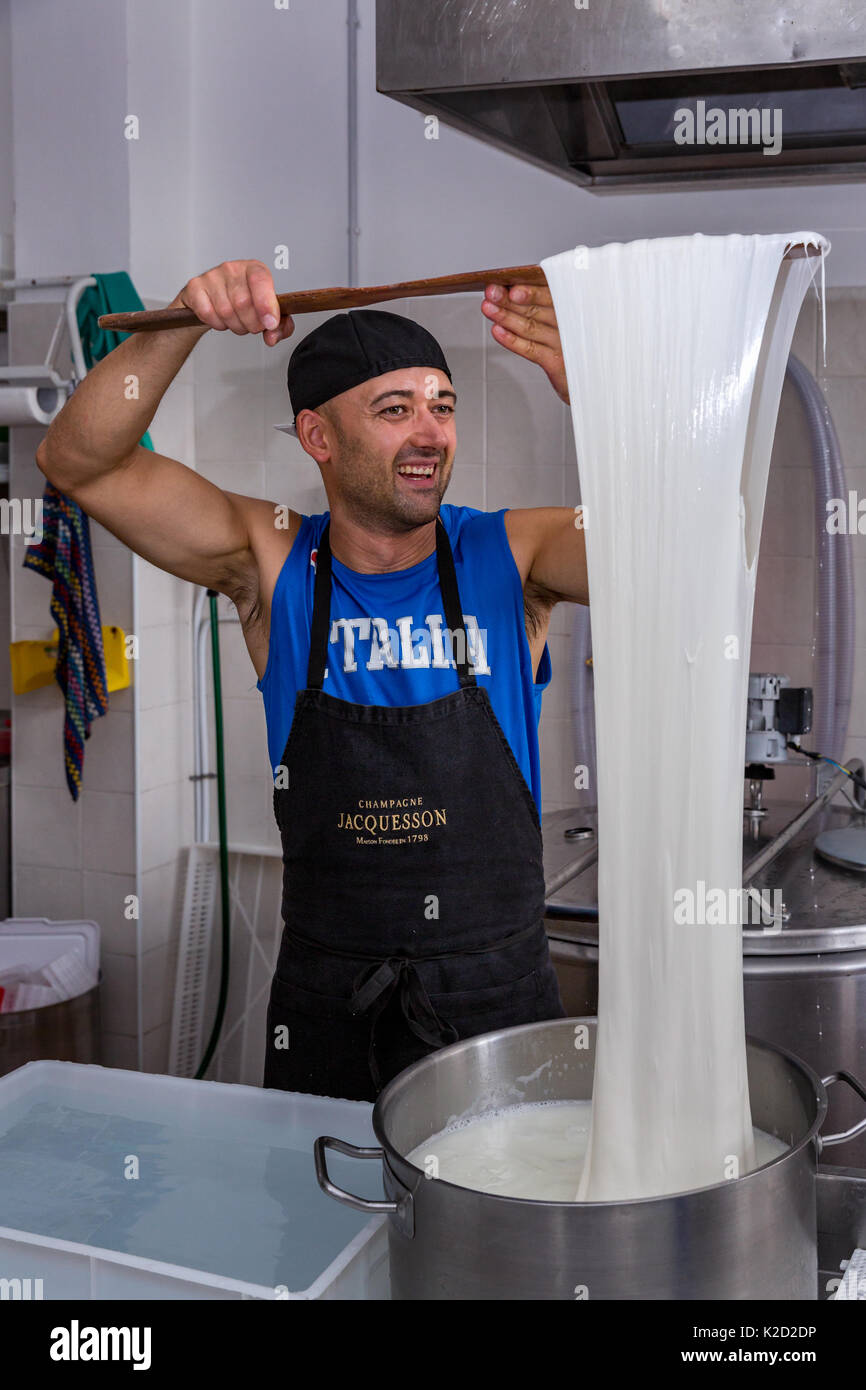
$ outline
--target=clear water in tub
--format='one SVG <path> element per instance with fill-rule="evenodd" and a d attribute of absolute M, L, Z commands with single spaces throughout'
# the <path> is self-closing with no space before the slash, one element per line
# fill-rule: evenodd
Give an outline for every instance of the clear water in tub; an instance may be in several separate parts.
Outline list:
<path fill-rule="evenodd" d="M 315 1175 L 309 1125 L 298 1133 L 289 1124 L 276 1145 L 273 1126 L 246 1125 L 222 1117 L 187 1115 L 175 1126 L 155 1117 L 135 1118 L 105 1113 L 105 1097 L 89 1100 L 76 1093 L 76 1105 L 58 1087 L 42 1086 L 5 1108 L 0 1115 L 0 1226 L 144 1257 L 270 1287 L 285 1285 L 290 1292 L 306 1289 L 370 1220 L 321 1193 Z M 329 1152 L 329 1170 L 335 1182 L 362 1196 L 382 1198 L 380 1164 L 360 1163 Z M 126 1177 L 137 1158 L 139 1177 Z"/>

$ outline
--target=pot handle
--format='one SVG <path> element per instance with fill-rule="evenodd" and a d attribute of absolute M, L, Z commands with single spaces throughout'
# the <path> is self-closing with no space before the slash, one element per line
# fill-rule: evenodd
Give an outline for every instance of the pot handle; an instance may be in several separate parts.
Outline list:
<path fill-rule="evenodd" d="M 840 1144 L 849 1140 L 866 1130 L 866 1117 L 843 1132 L 826 1136 L 818 1135 L 818 1150 L 819 1156 L 824 1148 Z M 845 1081 L 866 1103 L 866 1088 L 852 1074 L 845 1070 L 838 1070 L 821 1079 L 825 1088 L 838 1081 Z"/>
<path fill-rule="evenodd" d="M 411 1237 L 414 1232 L 412 1193 L 404 1190 L 404 1194 L 398 1201 L 369 1199 L 352 1194 L 339 1187 L 331 1179 L 327 1171 L 326 1149 L 331 1148 L 350 1157 L 362 1159 L 384 1159 L 384 1150 L 378 1147 L 360 1147 L 330 1136 L 320 1136 L 314 1142 L 314 1153 L 317 1181 L 322 1191 L 339 1202 L 361 1212 L 373 1215 L 385 1213 L 395 1217 L 398 1227 Z"/>

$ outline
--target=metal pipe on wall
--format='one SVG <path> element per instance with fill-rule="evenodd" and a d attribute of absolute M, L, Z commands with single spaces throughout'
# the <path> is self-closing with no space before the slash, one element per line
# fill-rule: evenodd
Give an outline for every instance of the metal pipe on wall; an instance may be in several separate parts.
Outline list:
<path fill-rule="evenodd" d="M 359 203 L 358 179 L 359 171 L 358 90 L 358 31 L 360 24 L 357 8 L 357 0 L 347 0 L 347 199 L 348 221 L 347 231 L 348 243 L 348 286 L 356 286 L 359 282 L 358 273 Z"/>
<path fill-rule="evenodd" d="M 843 758 L 851 701 L 855 636 L 854 621 L 853 575 L 850 539 L 846 532 L 830 536 L 827 530 L 828 504 L 832 498 L 846 498 L 844 470 L 838 438 L 827 402 L 813 374 L 792 354 L 787 364 L 787 376 L 796 390 L 805 415 L 811 441 L 815 494 L 815 522 L 817 577 L 815 684 L 816 721 L 813 737 L 815 749 L 840 762 Z"/>

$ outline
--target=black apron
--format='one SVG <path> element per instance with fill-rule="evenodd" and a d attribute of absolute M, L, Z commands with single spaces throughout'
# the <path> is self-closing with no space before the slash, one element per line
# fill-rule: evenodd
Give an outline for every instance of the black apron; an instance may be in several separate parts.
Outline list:
<path fill-rule="evenodd" d="M 437 561 L 446 624 L 453 638 L 460 689 L 425 704 L 399 707 L 355 704 L 323 692 L 330 623 L 331 561 L 327 523 L 318 545 L 307 688 L 298 692 L 281 774 L 275 776 L 274 808 L 283 848 L 283 935 L 269 1000 L 264 1087 L 372 1101 L 387 1081 L 438 1046 L 499 1028 L 565 1016 L 545 933 L 542 840 L 536 804 L 488 699 L 468 667 L 468 648 L 451 546 L 441 519 L 436 522 Z"/>

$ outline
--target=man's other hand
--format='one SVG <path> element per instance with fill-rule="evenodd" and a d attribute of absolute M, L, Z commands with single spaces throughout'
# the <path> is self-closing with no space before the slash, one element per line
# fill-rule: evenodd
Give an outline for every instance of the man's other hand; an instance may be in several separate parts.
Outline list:
<path fill-rule="evenodd" d="M 530 361 L 536 362 L 545 372 L 559 398 L 568 405 L 569 395 L 559 332 L 550 289 L 545 287 L 529 285 L 516 285 L 509 288 L 491 284 L 486 287 L 482 311 L 492 322 L 492 336 L 503 346 Z"/>

